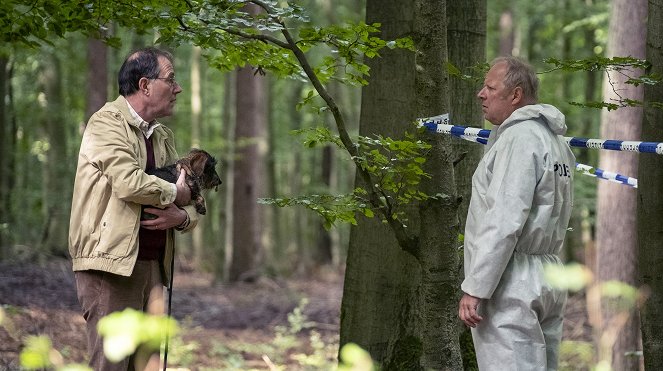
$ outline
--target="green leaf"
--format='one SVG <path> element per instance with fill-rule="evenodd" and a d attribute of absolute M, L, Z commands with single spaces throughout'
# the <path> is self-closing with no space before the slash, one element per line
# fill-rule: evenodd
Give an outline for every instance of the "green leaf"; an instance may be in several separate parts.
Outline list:
<path fill-rule="evenodd" d="M 129 308 L 119 312 L 115 312 L 101 319 L 98 323 L 97 327 L 99 334 L 103 336 L 104 353 L 107 358 L 113 362 L 117 362 L 134 353 L 139 345 L 144 344 L 153 349 L 158 349 L 159 346 L 166 333 L 173 336 L 178 330 L 177 324 L 172 318 L 150 315 L 141 311 Z"/>
<path fill-rule="evenodd" d="M 52 344 L 49 338 L 45 336 L 30 336 L 26 338 L 24 349 L 20 352 L 20 361 L 23 368 L 30 370 L 47 368 L 51 366 L 51 362 L 49 356 L 52 350 Z"/>
<path fill-rule="evenodd" d="M 561 289 L 573 291 L 579 291 L 590 283 L 593 278 L 591 271 L 587 268 L 579 264 L 568 264 L 570 265 L 547 264 L 544 268 L 544 275 L 547 281 L 554 287 Z"/>

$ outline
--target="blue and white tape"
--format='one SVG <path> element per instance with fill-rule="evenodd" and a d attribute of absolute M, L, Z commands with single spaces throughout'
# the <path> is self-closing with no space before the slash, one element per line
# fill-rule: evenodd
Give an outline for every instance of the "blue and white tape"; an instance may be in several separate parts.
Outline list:
<path fill-rule="evenodd" d="M 574 137 L 564 137 L 568 144 L 573 147 L 599 149 L 645 153 L 651 153 L 663 155 L 663 143 L 659 142 L 650 142 L 628 141 L 615 140 L 593 139 Z M 420 125 L 425 127 L 430 131 L 461 136 L 461 135 L 473 137 L 488 138 L 491 131 L 487 129 L 482 129 L 441 123 L 433 118 L 420 120 Z"/>
<path fill-rule="evenodd" d="M 636 178 L 628 177 L 620 174 L 607 171 L 587 165 L 578 163 L 576 163 L 576 170 L 581 172 L 585 175 L 592 176 L 599 178 L 631 186 L 637 189 L 638 185 L 638 182 Z"/>
<path fill-rule="evenodd" d="M 450 134 L 456 137 L 470 141 L 483 144 L 487 144 L 487 139 L 491 130 L 435 123 L 431 118 L 424 121 L 420 121 L 420 125 L 425 126 L 429 131 L 433 131 L 439 133 Z M 612 172 L 607 171 L 577 162 L 575 169 L 584 175 L 592 176 L 597 178 L 611 181 L 637 188 L 637 179 Z M 650 142 L 634 142 L 612 141 L 602 141 L 605 142 L 610 142 L 607 149 L 614 149 L 615 145 L 613 142 L 632 143 L 652 143 Z M 645 151 L 634 150 L 630 144 L 626 150 L 638 152 L 645 152 Z M 595 142 L 591 142 L 592 147 L 585 148 L 604 148 L 596 146 Z M 646 146 L 644 150 L 650 150 L 652 146 Z M 577 138 L 566 138 L 569 144 L 571 139 L 579 139 Z M 659 144 L 663 151 L 663 143 L 653 143 Z M 577 145 L 575 147 L 586 147 Z M 646 152 L 648 153 L 659 153 L 657 152 Z"/>

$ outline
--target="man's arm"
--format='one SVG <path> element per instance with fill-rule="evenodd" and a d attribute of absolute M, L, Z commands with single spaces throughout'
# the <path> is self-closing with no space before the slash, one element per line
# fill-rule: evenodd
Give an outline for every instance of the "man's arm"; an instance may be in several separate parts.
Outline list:
<path fill-rule="evenodd" d="M 168 204 L 164 209 L 156 208 L 146 208 L 145 212 L 155 215 L 155 219 L 141 221 L 141 225 L 147 229 L 162 230 L 173 228 L 178 228 L 181 230 L 187 230 L 194 227 L 197 222 L 197 217 L 191 226 L 193 219 L 187 211 L 181 207 L 187 206 L 191 201 L 191 193 L 189 188 L 185 181 L 186 172 L 183 168 L 176 183 L 177 191 L 177 196 L 174 203 Z"/>
<path fill-rule="evenodd" d="M 488 180 L 484 197 L 485 207 L 479 219 L 471 226 L 474 239 L 468 240 L 466 235 L 466 247 L 472 251 L 471 261 L 465 272 L 465 279 L 460 287 L 464 293 L 480 298 L 490 298 L 496 288 L 516 246 L 521 231 L 527 220 L 531 208 L 538 179 L 537 173 L 540 168 L 539 144 L 535 137 L 516 135 L 504 136 L 495 145 L 496 154 L 493 163 L 491 176 Z"/>

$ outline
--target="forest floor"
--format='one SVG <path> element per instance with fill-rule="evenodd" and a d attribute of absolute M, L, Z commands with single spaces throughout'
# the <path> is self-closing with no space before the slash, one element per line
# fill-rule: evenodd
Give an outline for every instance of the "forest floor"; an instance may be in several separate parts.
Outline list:
<path fill-rule="evenodd" d="M 338 345 L 338 331 L 343 277 L 341 272 L 327 272 L 303 279 L 274 280 L 263 278 L 253 283 L 240 283 L 231 285 L 213 284 L 210 276 L 179 267 L 175 276 L 172 311 L 182 330 L 170 343 L 168 357 L 169 368 L 195 370 L 329 370 L 334 368 Z M 86 356 L 85 326 L 76 296 L 75 285 L 69 262 L 63 259 L 44 264 L 26 263 L 0 263 L 0 370 L 19 370 L 19 354 L 27 337 L 31 335 L 47 335 L 66 363 L 84 363 Z M 570 297 L 567 307 L 564 335 L 565 340 L 587 341 L 590 337 L 582 296 Z M 579 365 L 574 355 L 568 362 Z"/>

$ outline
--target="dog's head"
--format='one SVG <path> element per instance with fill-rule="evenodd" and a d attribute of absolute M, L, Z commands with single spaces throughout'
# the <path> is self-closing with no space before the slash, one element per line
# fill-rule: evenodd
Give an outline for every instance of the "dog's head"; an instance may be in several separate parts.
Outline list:
<path fill-rule="evenodd" d="M 192 171 L 200 180 L 200 184 L 203 189 L 210 189 L 214 187 L 215 191 L 222 182 L 215 168 L 217 163 L 216 159 L 207 152 L 199 149 L 192 149 L 186 157 Z"/>

